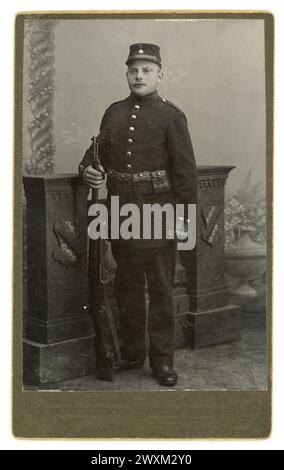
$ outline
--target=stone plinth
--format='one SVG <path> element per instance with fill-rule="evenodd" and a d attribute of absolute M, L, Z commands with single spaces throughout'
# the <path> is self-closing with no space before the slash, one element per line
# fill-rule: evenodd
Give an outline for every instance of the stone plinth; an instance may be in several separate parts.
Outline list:
<path fill-rule="evenodd" d="M 27 203 L 27 261 L 28 277 L 27 310 L 24 314 L 24 376 L 26 382 L 35 383 L 51 382 L 84 375 L 94 371 L 94 354 L 90 353 L 92 346 L 90 339 L 93 334 L 92 323 L 87 309 L 88 299 L 87 250 L 87 188 L 73 175 L 59 175 L 55 176 L 34 176 L 24 177 L 24 184 Z"/>
<path fill-rule="evenodd" d="M 188 275 L 189 309 L 187 316 L 187 332 L 190 348 L 202 347 L 240 339 L 241 335 L 241 312 L 238 306 L 228 304 L 229 289 L 225 281 L 224 258 L 224 189 L 229 172 L 235 167 L 229 166 L 199 166 L 198 171 L 198 182 L 199 186 L 198 193 L 197 222 L 197 241 L 194 250 L 180 252 L 181 263 L 186 267 Z"/>

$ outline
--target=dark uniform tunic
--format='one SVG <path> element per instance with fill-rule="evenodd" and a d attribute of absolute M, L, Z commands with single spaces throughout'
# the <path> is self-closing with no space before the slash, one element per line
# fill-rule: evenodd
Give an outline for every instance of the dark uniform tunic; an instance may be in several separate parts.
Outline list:
<path fill-rule="evenodd" d="M 184 113 L 174 105 L 162 98 L 156 93 L 142 97 L 130 96 L 124 100 L 112 104 L 106 111 L 103 117 L 98 138 L 101 163 L 107 172 L 108 202 L 112 195 L 119 195 L 120 204 L 133 203 L 142 208 L 143 204 L 155 204 L 175 203 L 195 204 L 197 196 L 197 179 L 195 159 Z M 122 346 L 122 352 L 125 359 L 132 361 L 144 362 L 146 356 L 145 343 L 146 308 L 145 303 L 145 278 L 147 279 L 149 303 L 148 331 L 150 340 L 149 359 L 151 367 L 162 364 L 173 365 L 173 346 L 174 322 L 172 304 L 172 292 L 175 264 L 176 241 L 163 239 L 159 240 L 112 240 L 112 249 L 117 265 L 115 288 L 120 311 Z M 92 146 L 87 150 L 78 170 L 81 174 L 85 167 L 93 164 L 93 150 Z"/>

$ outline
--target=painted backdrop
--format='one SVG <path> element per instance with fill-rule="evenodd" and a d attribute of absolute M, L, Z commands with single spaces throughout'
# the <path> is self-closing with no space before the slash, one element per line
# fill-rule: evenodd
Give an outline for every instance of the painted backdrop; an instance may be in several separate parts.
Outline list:
<path fill-rule="evenodd" d="M 77 171 L 78 164 L 85 150 L 89 146 L 91 136 L 97 133 L 104 110 L 113 102 L 122 99 L 129 94 L 125 76 L 125 62 L 130 44 L 136 42 L 154 42 L 160 45 L 165 76 L 159 90 L 160 95 L 173 102 L 183 109 L 187 116 L 198 165 L 210 165 L 221 164 L 238 166 L 229 177 L 228 190 L 235 190 L 251 169 L 253 181 L 265 181 L 265 85 L 264 62 L 264 29 L 262 20 L 215 19 L 211 20 L 105 20 L 59 20 L 53 29 L 54 76 L 53 111 L 54 173 L 71 173 Z M 24 159 L 30 160 L 30 136 L 26 129 L 29 118 L 29 105 L 25 99 Z M 28 97 L 30 54 L 26 47 L 25 54 L 24 88 Z"/>

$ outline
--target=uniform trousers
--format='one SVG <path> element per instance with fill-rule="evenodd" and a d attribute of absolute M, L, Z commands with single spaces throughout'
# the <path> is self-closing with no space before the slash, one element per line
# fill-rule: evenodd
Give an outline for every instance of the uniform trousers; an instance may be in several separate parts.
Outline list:
<path fill-rule="evenodd" d="M 120 334 L 122 358 L 126 360 L 144 363 L 146 356 L 146 343 L 145 339 L 146 327 L 149 335 L 149 364 L 151 368 L 164 364 L 173 366 L 174 350 L 174 329 L 173 298 L 172 293 L 175 269 L 176 251 L 176 243 L 168 240 L 167 247 L 136 250 L 132 252 L 125 250 L 125 245 L 112 241 L 112 252 L 117 265 L 116 275 L 114 285 L 114 291 L 118 303 L 120 315 Z M 149 300 L 148 319 L 147 315 L 145 289 L 146 281 L 147 283 Z"/>

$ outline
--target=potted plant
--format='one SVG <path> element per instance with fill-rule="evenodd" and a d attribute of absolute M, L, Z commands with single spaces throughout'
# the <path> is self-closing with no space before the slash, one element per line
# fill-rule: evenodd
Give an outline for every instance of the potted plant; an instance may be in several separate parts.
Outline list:
<path fill-rule="evenodd" d="M 229 194 L 226 200 L 225 207 L 225 264 L 227 273 L 231 277 L 232 294 L 242 306 L 251 299 L 258 298 L 259 284 L 265 292 L 266 250 L 266 196 L 265 191 L 261 183 L 251 184 L 251 176 L 252 172 L 250 171 L 237 191 L 233 194 Z"/>

